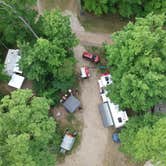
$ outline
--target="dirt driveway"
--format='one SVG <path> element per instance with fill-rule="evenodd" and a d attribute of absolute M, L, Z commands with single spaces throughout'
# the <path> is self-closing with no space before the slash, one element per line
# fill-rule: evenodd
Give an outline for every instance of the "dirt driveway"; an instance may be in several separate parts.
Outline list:
<path fill-rule="evenodd" d="M 98 109 L 98 105 L 101 101 L 99 94 L 99 89 L 97 84 L 98 76 L 96 69 L 91 69 L 91 76 L 88 80 L 84 80 L 80 82 L 80 86 L 81 96 L 80 96 L 83 107 L 82 113 L 83 119 L 83 127 L 81 143 L 79 147 L 76 152 L 69 156 L 67 156 L 65 162 L 58 166 L 134 166 L 134 164 L 130 163 L 128 159 L 124 155 L 118 151 L 118 145 L 112 142 L 112 137 L 113 129 L 109 128 L 109 129 L 103 127 L 102 121 Z M 70 12 L 66 10 L 65 15 L 70 15 L 71 27 L 73 31 L 76 35 L 80 41 L 80 45 L 74 48 L 74 53 L 77 60 L 78 61 L 77 66 L 77 71 L 82 65 L 92 66 L 92 64 L 82 59 L 81 55 L 85 48 L 81 45 L 87 43 L 89 44 L 87 45 L 101 46 L 103 42 L 107 41 L 109 43 L 113 42 L 109 38 L 108 34 L 98 34 L 87 32 L 85 32 L 84 28 L 80 24 L 76 16 Z"/>
<path fill-rule="evenodd" d="M 99 113 L 98 108 L 98 104 L 100 103 L 100 99 L 99 94 L 97 83 L 97 75 L 96 70 L 92 69 L 91 72 L 91 76 L 89 79 L 81 81 L 80 86 L 81 96 L 80 96 L 83 108 L 83 113 L 82 113 L 84 121 L 83 124 L 83 128 L 81 144 L 77 151 L 70 156 L 66 157 L 66 159 L 64 163 L 58 166 L 102 166 L 105 158 L 105 152 L 108 139 L 108 129 L 104 129 L 102 123 Z M 90 64 L 86 61 L 82 60 L 81 55 L 84 50 L 84 46 L 78 45 L 74 50 L 76 57 L 78 61 L 78 68 L 84 64 L 89 66 Z"/>
<path fill-rule="evenodd" d="M 60 166 L 132 166 L 134 165 L 130 163 L 129 164 L 127 159 L 123 154 L 118 151 L 118 145 L 112 142 L 111 135 L 112 137 L 113 129 L 109 128 L 104 128 L 101 119 L 98 109 L 98 104 L 102 102 L 101 101 L 99 94 L 99 89 L 97 84 L 98 76 L 99 75 L 96 70 L 97 69 L 91 69 L 91 76 L 90 78 L 86 80 L 82 80 L 80 83 L 80 92 L 81 90 L 80 98 L 82 103 L 83 109 L 82 108 L 83 123 L 83 127 L 81 143 L 77 150 L 69 156 L 67 156 L 64 163 L 57 165 Z M 81 56 L 82 52 L 86 49 L 81 45 L 79 45 L 73 49 L 77 60 L 78 61 L 77 65 L 77 69 L 84 65 L 90 66 L 94 66 L 93 65 L 85 60 L 83 60 Z"/>

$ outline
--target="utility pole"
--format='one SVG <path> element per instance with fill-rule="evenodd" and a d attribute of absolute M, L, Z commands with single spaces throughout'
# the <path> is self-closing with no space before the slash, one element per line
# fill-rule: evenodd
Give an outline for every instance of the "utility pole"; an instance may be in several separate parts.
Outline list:
<path fill-rule="evenodd" d="M 4 48 L 9 49 L 5 44 L 6 43 L 3 43 L 0 39 L 0 42 Z"/>
<path fill-rule="evenodd" d="M 1 0 L 0 1 L 0 5 L 2 5 L 10 9 L 11 9 L 11 10 L 14 14 L 18 16 L 18 18 L 25 24 L 23 25 L 27 25 L 26 26 L 31 32 L 34 36 L 35 38 L 39 38 L 37 34 L 36 34 L 32 28 L 28 23 L 23 17 L 18 15 L 17 11 L 10 5 Z"/>

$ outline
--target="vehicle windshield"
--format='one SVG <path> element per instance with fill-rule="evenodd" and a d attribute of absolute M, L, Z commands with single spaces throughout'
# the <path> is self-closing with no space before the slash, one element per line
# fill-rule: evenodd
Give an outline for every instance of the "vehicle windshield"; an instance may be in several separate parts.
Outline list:
<path fill-rule="evenodd" d="M 107 77 L 104 78 L 106 79 L 104 80 L 109 81 L 109 78 Z"/>

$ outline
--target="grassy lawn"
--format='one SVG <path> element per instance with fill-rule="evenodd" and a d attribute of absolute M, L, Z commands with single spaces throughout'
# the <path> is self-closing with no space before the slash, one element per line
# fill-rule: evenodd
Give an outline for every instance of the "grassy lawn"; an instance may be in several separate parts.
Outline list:
<path fill-rule="evenodd" d="M 107 15 L 99 16 L 95 16 L 91 14 L 85 12 L 79 17 L 81 18 L 79 18 L 82 25 L 84 26 L 85 30 L 92 32 L 110 33 L 112 33 L 122 29 L 129 21 L 130 20 L 124 19 L 123 20 L 120 16 L 116 15 Z"/>
<path fill-rule="evenodd" d="M 75 151 L 80 144 L 81 138 L 82 125 L 83 125 L 81 121 L 77 119 L 78 118 L 74 115 L 76 114 L 68 113 L 66 118 L 67 122 L 65 123 L 60 122 L 60 123 L 57 124 L 57 130 L 59 131 L 57 131 L 61 137 L 62 139 L 65 133 L 65 130 L 68 128 L 71 133 L 72 131 L 72 134 L 75 130 L 77 133 L 76 139 L 71 151 L 68 151 L 64 154 L 60 153 L 60 146 L 61 142 L 59 142 L 59 149 L 57 155 L 57 162 L 59 163 L 63 162 L 66 156 L 66 155 L 70 155 L 71 153 L 75 152 Z"/>

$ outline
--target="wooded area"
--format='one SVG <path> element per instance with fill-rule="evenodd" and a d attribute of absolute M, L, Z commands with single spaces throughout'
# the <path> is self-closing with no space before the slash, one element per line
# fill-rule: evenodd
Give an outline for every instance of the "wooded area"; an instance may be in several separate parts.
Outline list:
<path fill-rule="evenodd" d="M 111 66 L 110 71 L 112 75 L 113 83 L 110 87 L 110 97 L 114 102 L 119 104 L 123 109 L 131 109 L 134 111 L 140 112 L 147 111 L 151 109 L 157 104 L 161 102 L 166 100 L 166 76 L 165 78 L 166 68 L 165 63 L 166 59 L 165 54 L 166 32 L 164 29 L 165 15 L 156 15 L 150 14 L 146 17 L 137 19 L 135 23 L 129 23 L 123 30 L 116 33 L 112 36 L 114 43 L 111 45 L 106 45 L 105 48 L 108 61 L 108 65 Z"/>
<path fill-rule="evenodd" d="M 49 105 L 49 101 L 45 98 L 39 97 L 35 97 L 31 90 L 19 90 L 13 92 L 9 95 L 5 96 L 1 101 L 0 108 L 0 148 L 1 146 L 0 155 L 0 165 L 4 166 L 9 165 L 23 165 L 28 166 L 30 165 L 35 166 L 39 165 L 43 166 L 47 165 L 49 166 L 54 165 L 55 161 L 55 151 L 58 150 L 56 144 L 60 139 L 56 133 L 56 124 L 53 118 L 48 116 Z"/>
<path fill-rule="evenodd" d="M 7 95 L 0 91 L 0 165 L 5 166 L 15 165 L 50 166 L 55 165 L 58 148 L 60 143 L 61 135 L 57 132 L 56 121 L 48 114 L 52 106 L 57 106 L 60 98 L 67 90 L 78 86 L 76 70 L 76 60 L 74 56 L 73 49 L 79 42 L 71 28 L 69 16 L 64 16 L 59 10 L 44 11 L 40 17 L 34 8 L 36 4 L 36 0 L 0 0 L 0 82 L 6 84 L 9 78 L 4 71 L 4 59 L 9 48 L 16 48 L 20 49 L 21 57 L 19 64 L 24 76 L 33 83 L 33 90 L 16 90 Z M 136 162 L 144 162 L 149 160 L 162 166 L 166 163 L 166 147 L 165 132 L 166 119 L 165 114 L 155 114 L 154 107 L 158 104 L 166 102 L 166 27 L 166 1 L 161 0 L 84 0 L 82 3 L 82 8 L 87 11 L 96 15 L 115 14 L 120 15 L 122 19 L 127 18 L 135 21 L 129 23 L 121 30 L 111 34 L 112 44 L 104 44 L 102 49 L 104 53 L 101 57 L 108 68 L 113 82 L 107 89 L 110 100 L 119 105 L 121 109 L 130 111 L 132 115 L 124 128 L 120 131 L 120 138 L 121 142 L 120 149 L 124 154 L 130 157 Z"/>
<path fill-rule="evenodd" d="M 82 2 L 86 10 L 93 13 L 97 15 L 108 14 L 119 14 L 123 17 L 127 17 L 128 18 L 137 16 L 141 17 L 146 16 L 149 12 L 158 13 L 165 12 L 166 10 L 166 1 L 162 0 L 122 0 L 83 0 Z"/>

